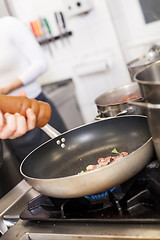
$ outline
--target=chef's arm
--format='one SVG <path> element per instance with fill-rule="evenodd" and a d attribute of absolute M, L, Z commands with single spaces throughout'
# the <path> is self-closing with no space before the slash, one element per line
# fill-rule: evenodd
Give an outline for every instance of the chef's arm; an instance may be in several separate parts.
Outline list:
<path fill-rule="evenodd" d="M 4 95 L 8 94 L 14 90 L 22 86 L 23 86 L 23 84 L 21 80 L 17 78 L 18 79 L 16 79 L 9 85 L 3 88 L 0 88 L 0 94 L 6 94 Z"/>
<path fill-rule="evenodd" d="M 42 49 L 30 30 L 21 22 L 17 19 L 13 17 L 13 22 L 12 24 L 13 26 L 11 30 L 12 38 L 13 42 L 20 53 L 25 58 L 28 63 L 26 67 L 23 72 L 21 72 L 17 78 L 21 80 L 23 84 L 24 85 L 28 84 L 33 81 L 37 78 L 42 74 L 47 71 L 48 65 L 46 58 Z"/>
<path fill-rule="evenodd" d="M 11 23 L 10 32 L 13 43 L 17 49 L 18 49 L 20 54 L 24 57 L 28 63 L 25 68 L 23 72 L 20 73 L 17 77 L 17 79 L 21 80 L 23 85 L 26 85 L 33 81 L 37 78 L 42 74 L 47 71 L 48 67 L 48 63 L 41 47 L 35 38 L 30 30 L 21 22 L 17 19 L 13 17 L 9 17 L 11 18 Z M 18 83 L 15 79 L 15 85 L 20 83 Z"/>
<path fill-rule="evenodd" d="M 48 65 L 47 61 L 41 48 L 37 41 L 29 29 L 21 22 L 17 19 L 13 17 L 10 17 L 10 30 L 11 38 L 15 47 L 16 47 L 21 55 L 23 55 L 24 59 L 26 59 L 27 64 L 25 69 L 18 75 L 16 79 L 13 79 L 13 82 L 9 85 L 4 88 L 0 88 L 0 94 L 8 94 L 12 91 L 24 85 L 26 85 L 33 81 L 42 74 L 47 71 Z"/>

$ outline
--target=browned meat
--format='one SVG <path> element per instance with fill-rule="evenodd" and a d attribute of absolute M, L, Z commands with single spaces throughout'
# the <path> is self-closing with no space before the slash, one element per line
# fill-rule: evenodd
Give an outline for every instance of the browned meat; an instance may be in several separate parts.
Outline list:
<path fill-rule="evenodd" d="M 96 165 L 89 165 L 87 166 L 85 171 L 81 171 L 80 173 L 84 173 L 92 171 L 96 169 L 101 168 L 108 165 L 113 163 L 128 155 L 128 153 L 126 152 L 122 152 L 120 153 L 116 156 L 115 157 L 113 156 L 109 156 L 105 158 L 99 158 Z"/>

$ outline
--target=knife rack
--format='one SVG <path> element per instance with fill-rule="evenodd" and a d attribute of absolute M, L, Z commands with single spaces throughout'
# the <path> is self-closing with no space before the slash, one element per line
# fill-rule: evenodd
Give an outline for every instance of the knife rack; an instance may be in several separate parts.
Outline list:
<path fill-rule="evenodd" d="M 37 38 L 38 41 L 40 45 L 43 45 L 54 41 L 61 40 L 63 38 L 67 37 L 72 36 L 72 32 L 71 31 L 67 31 L 69 32 L 66 32 L 60 35 L 55 36 L 41 37 Z"/>

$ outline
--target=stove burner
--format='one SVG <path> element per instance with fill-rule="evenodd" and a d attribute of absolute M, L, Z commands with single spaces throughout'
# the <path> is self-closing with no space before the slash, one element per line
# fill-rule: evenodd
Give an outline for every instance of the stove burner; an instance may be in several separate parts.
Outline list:
<path fill-rule="evenodd" d="M 73 221 L 98 222 L 122 222 L 120 223 L 131 222 L 145 223 L 154 222 L 160 222 L 160 169 L 156 162 L 152 162 L 140 173 L 136 176 L 129 180 L 123 184 L 103 193 L 79 198 L 65 199 L 53 198 L 41 195 L 34 199 L 28 203 L 28 209 L 21 213 L 21 219 L 26 220 L 65 221 Z"/>
<path fill-rule="evenodd" d="M 108 195 L 108 191 L 112 192 L 116 187 L 115 187 L 111 189 L 101 193 L 95 194 L 88 196 L 86 196 L 84 197 L 90 200 L 94 200 L 103 199 L 107 197 Z"/>

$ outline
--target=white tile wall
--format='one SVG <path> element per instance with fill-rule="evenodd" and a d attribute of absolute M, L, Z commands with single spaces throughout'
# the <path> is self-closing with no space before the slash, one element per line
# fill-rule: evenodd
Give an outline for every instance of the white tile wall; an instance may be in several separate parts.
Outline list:
<path fill-rule="evenodd" d="M 69 18 L 65 15 L 67 22 L 67 28 L 73 32 L 73 36 L 69 37 L 68 42 L 65 38 L 63 43 L 61 40 L 50 44 L 53 52 L 53 56 L 50 55 L 47 46 L 43 47 L 49 63 L 49 71 L 38 79 L 41 84 L 45 84 L 48 82 L 52 82 L 68 78 L 73 78 L 81 111 L 86 122 L 89 122 L 93 120 L 97 112 L 94 101 L 97 96 L 110 89 L 122 85 L 131 81 L 129 75 L 126 64 L 117 34 L 114 27 L 111 14 L 110 14 L 106 0 L 93 0 L 94 4 L 94 8 L 90 13 L 80 16 Z M 63 0 L 45 0 L 45 4 L 43 0 L 12 0 L 17 8 L 17 16 L 26 23 L 43 15 L 43 17 L 47 17 L 52 28 L 53 33 L 56 34 L 57 30 L 53 16 L 53 12 L 59 10 L 63 10 L 65 14 L 65 5 L 63 4 Z M 109 71 L 96 73 L 81 77 L 76 75 L 75 68 L 77 65 L 90 64 L 90 60 L 99 61 L 106 61 L 109 65 Z M 119 13 L 116 7 L 117 14 Z"/>

